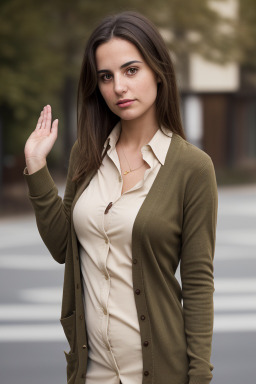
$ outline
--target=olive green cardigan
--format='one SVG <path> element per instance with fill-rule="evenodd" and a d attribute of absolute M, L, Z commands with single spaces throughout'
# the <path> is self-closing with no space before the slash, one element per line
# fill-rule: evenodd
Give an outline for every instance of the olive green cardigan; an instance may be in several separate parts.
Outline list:
<path fill-rule="evenodd" d="M 132 270 L 134 293 L 140 329 L 143 359 L 143 384 L 208 384 L 211 380 L 213 367 L 210 362 L 213 322 L 213 294 L 214 290 L 213 269 L 217 208 L 217 192 L 215 174 L 211 159 L 205 153 L 174 134 L 167 155 L 165 163 L 160 169 L 152 186 L 137 215 L 132 231 Z M 60 197 L 46 166 L 32 175 L 25 175 L 29 188 L 29 195 L 35 211 L 38 228 L 43 240 L 55 260 L 60 263 L 65 263 L 65 270 L 61 322 L 70 347 L 70 352 L 66 354 L 68 384 L 85 384 L 88 349 L 83 305 L 80 263 L 77 238 L 73 226 L 72 211 L 78 198 L 89 183 L 94 174 L 87 175 L 82 183 L 78 185 L 72 181 L 74 159 L 77 153 L 77 143 L 71 153 L 64 201 Z M 174 275 L 180 261 L 182 289 Z"/>

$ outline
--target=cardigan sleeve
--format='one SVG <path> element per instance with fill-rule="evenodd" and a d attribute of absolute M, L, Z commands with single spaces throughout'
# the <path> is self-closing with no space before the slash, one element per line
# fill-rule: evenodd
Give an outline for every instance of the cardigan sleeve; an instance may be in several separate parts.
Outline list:
<path fill-rule="evenodd" d="M 214 290 L 213 267 L 213 260 L 215 245 L 215 239 L 217 215 L 217 190 L 215 174 L 211 159 L 206 155 L 204 163 L 200 168 L 193 172 L 193 175 L 187 183 L 184 201 L 184 208 L 180 270 L 182 286 L 183 310 L 184 315 L 185 331 L 187 343 L 187 352 L 189 359 L 189 384 L 209 384 L 212 378 L 212 372 L 213 367 L 210 362 L 213 327 L 213 294 Z"/>
<path fill-rule="evenodd" d="M 64 199 L 58 196 L 58 190 L 48 170 L 47 166 L 45 166 L 36 172 L 30 175 L 24 172 L 24 176 L 28 186 L 29 192 L 29 197 L 35 212 L 37 226 L 40 234 L 45 244 L 56 261 L 60 263 L 64 263 L 65 259 L 68 236 L 70 229 L 70 217 L 72 201 L 73 201 L 75 193 L 75 183 L 72 182 L 74 158 L 76 153 L 77 145 L 76 142 L 72 149 L 70 157 Z"/>

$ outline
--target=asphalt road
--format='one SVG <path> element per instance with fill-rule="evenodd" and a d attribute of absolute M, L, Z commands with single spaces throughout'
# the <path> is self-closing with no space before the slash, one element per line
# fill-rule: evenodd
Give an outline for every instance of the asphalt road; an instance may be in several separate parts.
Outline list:
<path fill-rule="evenodd" d="M 62 384 L 66 382 L 64 350 L 68 348 L 59 320 L 62 290 L 63 267 L 51 259 L 37 232 L 34 218 L 30 216 L 0 220 L 0 384 L 43 384 L 47 383 Z M 214 378 L 211 384 L 255 384 L 256 328 L 256 186 L 246 187 L 219 189 L 219 213 L 215 259 L 215 318 L 212 360 L 214 367 Z"/>

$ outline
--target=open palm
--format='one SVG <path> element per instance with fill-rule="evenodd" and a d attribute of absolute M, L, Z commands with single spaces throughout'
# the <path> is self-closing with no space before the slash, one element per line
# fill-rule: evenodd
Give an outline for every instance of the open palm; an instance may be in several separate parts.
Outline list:
<path fill-rule="evenodd" d="M 52 117 L 51 109 L 50 105 L 46 105 L 41 113 L 37 123 L 36 129 L 32 132 L 27 141 L 24 150 L 25 154 L 26 162 L 29 173 L 35 172 L 36 170 L 41 168 L 46 162 L 46 158 L 53 146 L 57 138 L 58 126 L 58 119 L 54 120 L 51 125 Z"/>

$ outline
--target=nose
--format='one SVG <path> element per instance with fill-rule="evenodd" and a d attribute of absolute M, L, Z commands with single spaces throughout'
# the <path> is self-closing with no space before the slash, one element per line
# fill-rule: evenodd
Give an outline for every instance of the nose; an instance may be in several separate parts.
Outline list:
<path fill-rule="evenodd" d="M 121 75 L 116 75 L 114 79 L 114 90 L 116 94 L 120 95 L 127 92 L 127 86 L 125 77 Z"/>

